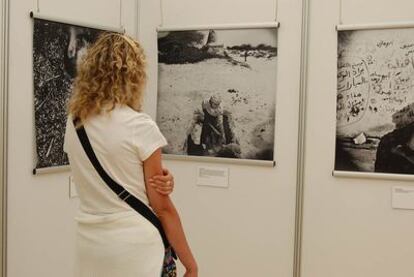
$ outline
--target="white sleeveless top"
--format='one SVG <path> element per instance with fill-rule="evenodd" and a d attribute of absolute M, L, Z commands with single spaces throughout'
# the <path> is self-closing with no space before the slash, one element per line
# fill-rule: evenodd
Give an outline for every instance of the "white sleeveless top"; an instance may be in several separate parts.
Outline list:
<path fill-rule="evenodd" d="M 67 122 L 64 146 L 64 150 L 68 155 L 73 178 L 80 201 L 79 213 L 76 219 L 78 223 L 77 235 L 75 276 L 79 277 L 102 276 L 120 277 L 137 276 L 159 276 L 164 252 L 162 241 L 157 229 L 149 222 L 134 211 L 111 190 L 96 172 L 83 149 L 75 129 L 70 115 Z M 166 145 L 166 140 L 153 120 L 146 114 L 137 112 L 129 107 L 125 106 L 119 106 L 109 113 L 92 117 L 85 122 L 84 126 L 94 151 L 99 161 L 107 173 L 117 182 L 123 186 L 132 194 L 146 204 L 149 205 L 145 187 L 143 168 L 143 163 L 155 150 Z"/>

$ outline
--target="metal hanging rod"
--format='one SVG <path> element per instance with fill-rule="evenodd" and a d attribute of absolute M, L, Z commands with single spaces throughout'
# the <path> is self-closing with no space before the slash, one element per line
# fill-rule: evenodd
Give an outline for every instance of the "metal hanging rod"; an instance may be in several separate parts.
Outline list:
<path fill-rule="evenodd" d="M 95 24 L 80 22 L 68 19 L 66 19 L 50 16 L 44 15 L 31 11 L 30 13 L 30 17 L 32 18 L 61 23 L 65 24 L 78 26 L 91 28 L 105 31 L 121 33 L 125 33 L 125 28 L 121 27 L 104 26 L 104 25 Z"/>
<path fill-rule="evenodd" d="M 249 29 L 272 28 L 276 28 L 280 27 L 280 23 L 278 22 L 265 22 L 261 23 L 251 23 L 229 24 L 205 25 L 183 26 L 174 26 L 158 27 L 157 30 L 158 32 L 173 31 L 181 31 L 202 30 L 208 30 L 213 29 L 217 30 L 230 29 Z"/>
<path fill-rule="evenodd" d="M 336 28 L 337 31 L 361 30 L 365 30 L 384 29 L 391 29 L 410 28 L 414 28 L 414 21 L 411 21 L 407 22 L 396 22 L 390 23 L 392 22 L 386 23 L 375 23 L 359 24 L 355 24 L 337 25 Z"/>
<path fill-rule="evenodd" d="M 410 181 L 414 181 L 414 177 L 413 175 L 405 174 L 395 174 L 387 173 L 365 172 L 360 172 L 342 171 L 338 171 L 334 170 L 331 174 L 335 177 L 355 178 L 376 179 L 389 180 Z"/>
<path fill-rule="evenodd" d="M 240 165 L 262 166 L 267 167 L 275 167 L 276 165 L 276 161 L 258 160 L 241 159 L 229 158 L 207 157 L 205 156 L 191 156 L 181 155 L 167 154 L 163 154 L 163 158 L 165 158 L 165 160 L 181 160 L 185 161 L 204 162 L 210 162 L 227 164 Z"/>

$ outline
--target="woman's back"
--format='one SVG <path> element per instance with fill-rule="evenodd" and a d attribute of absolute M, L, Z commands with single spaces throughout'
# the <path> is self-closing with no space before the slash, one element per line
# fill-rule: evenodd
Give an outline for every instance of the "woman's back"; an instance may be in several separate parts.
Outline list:
<path fill-rule="evenodd" d="M 80 200 L 80 210 L 77 217 L 78 225 L 77 235 L 76 276 L 124 276 L 156 276 L 149 272 L 159 272 L 163 256 L 163 245 L 158 231 L 153 225 L 132 209 L 109 189 L 95 170 L 84 151 L 78 137 L 73 123 L 69 117 L 67 124 L 65 139 L 65 150 L 68 154 L 71 166 L 72 173 Z M 158 128 L 148 115 L 136 112 L 127 106 L 118 106 L 109 113 L 91 117 L 84 125 L 94 151 L 98 159 L 107 173 L 116 181 L 121 184 L 132 194 L 148 205 L 148 201 L 143 173 L 143 162 L 153 151 L 167 143 Z"/>
<path fill-rule="evenodd" d="M 161 192 L 160 188 L 152 184 L 154 179 L 163 174 L 161 159 L 161 147 L 167 144 L 155 123 L 146 115 L 141 112 L 143 90 L 146 78 L 145 65 L 145 56 L 139 43 L 125 35 L 114 33 L 104 33 L 88 50 L 78 69 L 73 91 L 69 103 L 69 115 L 65 138 L 65 150 L 68 154 L 73 176 L 80 199 L 80 211 L 77 218 L 78 224 L 76 242 L 76 277 L 100 276 L 123 277 L 160 277 L 164 253 L 164 247 L 159 231 L 151 223 L 121 200 L 103 181 L 90 162 L 77 136 L 72 118 L 76 118 L 78 123 L 84 127 L 97 158 L 105 171 L 131 194 L 153 209 L 163 228 L 169 241 L 186 269 L 186 277 L 197 277 L 197 265 L 186 240 L 179 216 L 170 198 Z"/>
<path fill-rule="evenodd" d="M 146 192 L 143 171 L 143 161 L 158 148 L 166 145 L 166 141 L 153 121 L 147 114 L 137 112 L 127 106 L 118 106 L 108 114 L 103 114 L 91 117 L 84 125 L 85 129 L 88 134 L 91 144 L 98 159 L 108 174 L 116 181 L 123 186 L 132 194 L 148 205 L 148 200 Z M 97 173 L 83 150 L 71 118 L 69 117 L 66 128 L 65 143 L 65 150 L 68 154 L 72 170 L 72 174 L 80 200 L 80 211 L 91 214 L 106 214 L 132 210 L 130 207 L 110 190 Z"/>

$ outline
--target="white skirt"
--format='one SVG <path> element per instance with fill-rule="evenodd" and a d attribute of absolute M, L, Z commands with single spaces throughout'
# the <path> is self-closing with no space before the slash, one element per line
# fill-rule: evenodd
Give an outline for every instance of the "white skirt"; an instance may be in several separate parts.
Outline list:
<path fill-rule="evenodd" d="M 148 221 L 134 211 L 104 215 L 93 215 L 84 213 L 80 213 L 76 219 L 78 223 L 76 243 L 75 276 L 78 277 L 160 277 L 164 255 L 164 248 L 161 237 L 157 229 Z"/>

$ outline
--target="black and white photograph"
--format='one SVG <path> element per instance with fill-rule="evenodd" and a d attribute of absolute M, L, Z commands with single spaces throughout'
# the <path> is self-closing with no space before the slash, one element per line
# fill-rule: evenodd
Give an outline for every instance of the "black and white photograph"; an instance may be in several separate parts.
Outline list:
<path fill-rule="evenodd" d="M 256 29 L 219 29 L 184 31 L 158 32 L 158 86 L 157 123 L 169 143 L 163 150 L 164 154 L 229 158 L 268 161 L 274 161 L 275 103 L 276 94 L 277 44 L 277 28 L 258 28 Z"/>
<path fill-rule="evenodd" d="M 33 50 L 34 105 L 37 161 L 36 168 L 45 168 L 59 166 L 68 165 L 68 159 L 63 150 L 64 135 L 67 116 L 67 104 L 72 88 L 72 84 L 76 74 L 76 69 L 83 56 L 86 52 L 87 47 L 94 42 L 102 31 L 85 27 L 71 25 L 39 19 L 34 19 Z"/>
<path fill-rule="evenodd" d="M 370 172 L 400 174 L 414 174 L 414 28 L 338 31 L 338 52 L 336 130 L 336 147 L 335 170 L 362 172 Z"/>

